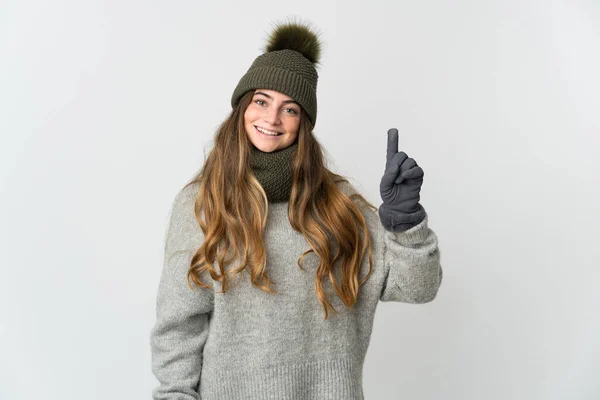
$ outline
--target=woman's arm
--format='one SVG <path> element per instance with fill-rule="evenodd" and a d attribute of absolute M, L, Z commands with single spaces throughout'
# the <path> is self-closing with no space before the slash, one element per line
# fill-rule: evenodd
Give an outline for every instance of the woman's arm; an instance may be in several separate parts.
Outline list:
<path fill-rule="evenodd" d="M 382 301 L 397 301 L 413 303 L 423 303 L 432 301 L 436 295 L 442 279 L 442 272 L 437 237 L 429 227 L 427 213 L 420 203 L 420 192 L 424 177 L 424 172 L 414 159 L 409 157 L 404 151 L 399 151 L 399 136 L 397 128 L 388 129 L 386 166 L 384 174 L 380 182 L 380 192 L 383 202 L 379 208 L 379 218 L 381 223 L 377 228 L 380 239 L 383 243 L 382 258 L 387 275 L 381 297 Z"/>
<path fill-rule="evenodd" d="M 165 259 L 157 295 L 156 312 L 156 322 L 151 332 L 152 370 L 161 385 L 153 390 L 153 399 L 158 400 L 198 399 L 198 388 L 202 366 L 202 351 L 208 336 L 209 315 L 213 308 L 213 292 L 196 286 L 192 291 L 187 285 L 186 278 L 191 259 L 201 239 L 201 232 L 195 219 L 193 208 L 195 193 L 187 188 L 176 197 L 173 205 L 165 241 Z"/>
<path fill-rule="evenodd" d="M 428 226 L 428 219 L 427 215 L 420 223 L 405 231 L 396 232 L 385 229 L 381 224 L 378 233 L 383 244 L 383 251 L 382 260 L 387 272 L 387 276 L 381 296 L 381 301 L 394 301 L 412 303 L 424 303 L 432 301 L 436 296 L 443 277 L 437 236 Z"/>

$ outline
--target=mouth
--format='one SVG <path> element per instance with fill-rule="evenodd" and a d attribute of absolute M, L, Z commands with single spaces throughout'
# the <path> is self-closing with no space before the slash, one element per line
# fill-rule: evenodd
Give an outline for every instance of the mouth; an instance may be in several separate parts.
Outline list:
<path fill-rule="evenodd" d="M 256 126 L 254 126 L 255 128 L 261 135 L 271 137 L 275 137 L 280 136 L 283 134 L 281 132 L 275 131 L 266 130 L 266 129 Z"/>

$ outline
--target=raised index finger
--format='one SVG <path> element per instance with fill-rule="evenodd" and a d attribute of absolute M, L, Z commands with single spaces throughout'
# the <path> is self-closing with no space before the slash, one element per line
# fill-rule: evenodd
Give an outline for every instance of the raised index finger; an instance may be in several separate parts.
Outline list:
<path fill-rule="evenodd" d="M 398 151 L 398 146 L 399 138 L 398 131 L 396 128 L 392 128 L 388 130 L 387 153 L 387 162 L 389 163 L 393 157 Z"/>

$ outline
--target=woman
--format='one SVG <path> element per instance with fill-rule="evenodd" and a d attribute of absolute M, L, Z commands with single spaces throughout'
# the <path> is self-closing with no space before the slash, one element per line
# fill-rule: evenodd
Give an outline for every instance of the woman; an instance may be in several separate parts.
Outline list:
<path fill-rule="evenodd" d="M 398 152 L 398 132 L 393 129 L 388 132 L 387 164 L 380 186 L 383 202 L 378 212 L 342 177 L 326 169 L 322 149 L 312 133 L 317 117 L 316 85 L 320 45 L 316 34 L 306 25 L 288 22 L 275 28 L 262 55 L 258 56 L 235 88 L 231 101 L 233 110 L 217 132 L 214 146 L 198 176 L 174 198 L 166 240 L 164 266 L 158 292 L 157 320 L 151 334 L 153 370 L 160 383 L 153 393 L 155 399 L 344 399 L 363 399 L 362 370 L 378 300 L 423 303 L 434 300 L 442 278 L 437 237 L 428 226 L 428 217 L 418 200 L 424 171 L 403 152 Z"/>

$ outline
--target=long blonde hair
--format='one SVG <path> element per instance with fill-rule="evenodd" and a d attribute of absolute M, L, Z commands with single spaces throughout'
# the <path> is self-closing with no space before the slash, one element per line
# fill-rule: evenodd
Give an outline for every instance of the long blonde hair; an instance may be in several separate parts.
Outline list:
<path fill-rule="evenodd" d="M 270 293 L 277 293 L 271 286 L 273 282 L 266 274 L 266 255 L 263 236 L 268 210 L 268 203 L 266 193 L 254 175 L 250 164 L 251 146 L 244 128 L 244 113 L 252 99 L 253 91 L 249 91 L 241 99 L 239 103 L 221 125 L 216 133 L 213 147 L 200 171 L 188 185 L 199 183 L 199 191 L 195 203 L 195 215 L 204 235 L 204 241 L 193 257 L 187 275 L 188 285 L 195 284 L 204 288 L 213 288 L 200 279 L 202 272 L 208 272 L 213 280 L 221 282 L 222 292 L 228 291 L 230 280 L 245 269 L 249 272 L 252 285 Z M 293 179 L 288 208 L 288 219 L 293 229 L 303 234 L 312 249 L 302 254 L 298 260 L 298 267 L 302 269 L 301 261 L 309 252 L 314 252 L 320 259 L 316 272 L 315 287 L 318 299 L 323 306 L 326 320 L 330 309 L 337 312 L 324 293 L 322 280 L 328 277 L 338 295 L 349 309 L 356 303 L 360 287 L 372 273 L 372 242 L 365 220 L 353 198 L 358 197 L 370 207 L 377 209 L 358 193 L 348 196 L 335 185 L 347 179 L 325 168 L 322 147 L 312 134 L 312 125 L 302 110 L 300 117 L 297 151 L 292 162 Z M 366 252 L 369 260 L 369 273 L 359 282 L 360 267 Z M 336 282 L 333 265 L 341 260 L 341 282 Z M 244 260 L 238 266 L 224 269 L 235 260 Z"/>

